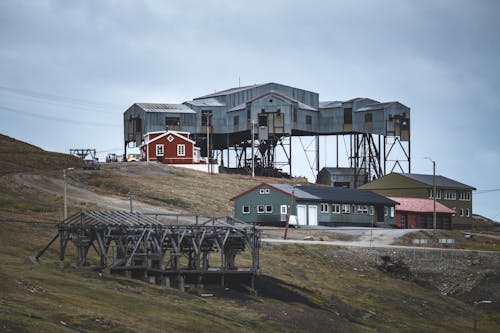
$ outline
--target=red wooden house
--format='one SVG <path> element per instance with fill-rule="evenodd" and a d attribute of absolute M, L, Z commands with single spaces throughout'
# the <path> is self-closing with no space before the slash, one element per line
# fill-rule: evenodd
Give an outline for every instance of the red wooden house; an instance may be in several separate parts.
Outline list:
<path fill-rule="evenodd" d="M 433 221 L 434 203 L 433 199 L 421 198 L 412 198 L 390 197 L 388 198 L 399 203 L 396 207 L 395 227 L 405 229 L 422 228 L 433 229 Z M 455 211 L 436 201 L 436 227 L 439 229 L 452 229 L 452 215 L 455 214 Z"/>
<path fill-rule="evenodd" d="M 167 131 L 151 132 L 146 134 L 144 137 L 144 144 L 140 147 L 141 149 L 142 159 L 148 161 L 157 161 L 166 164 L 206 164 L 201 159 L 200 149 L 195 146 L 195 142 L 189 139 L 189 133 L 187 132 L 173 131 L 169 130 Z"/>

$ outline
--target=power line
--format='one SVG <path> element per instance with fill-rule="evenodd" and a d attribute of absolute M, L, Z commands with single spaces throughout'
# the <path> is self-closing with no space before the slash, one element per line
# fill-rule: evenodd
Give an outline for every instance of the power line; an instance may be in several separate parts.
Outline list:
<path fill-rule="evenodd" d="M 106 123 L 94 122 L 79 120 L 64 118 L 46 115 L 42 115 L 26 111 L 10 108 L 11 107 L 0 106 L 0 109 L 9 112 L 39 119 L 55 121 L 80 125 L 86 125 L 106 127 L 121 127 L 121 125 Z"/>
<path fill-rule="evenodd" d="M 0 86 L 0 90 L 6 91 L 13 94 L 30 97 L 35 99 L 39 99 L 60 102 L 72 104 L 77 104 L 89 107 L 98 108 L 118 107 L 123 108 L 124 106 L 122 105 L 104 102 L 98 102 L 87 100 L 55 95 L 29 90 L 10 87 Z"/>

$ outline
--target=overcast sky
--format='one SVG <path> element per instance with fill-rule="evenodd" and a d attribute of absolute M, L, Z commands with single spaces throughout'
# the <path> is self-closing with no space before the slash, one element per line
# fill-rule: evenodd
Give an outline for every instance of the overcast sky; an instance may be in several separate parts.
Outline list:
<path fill-rule="evenodd" d="M 357 97 L 367 97 L 381 101 L 399 101 L 411 108 L 412 148 L 412 172 L 432 174 L 432 164 L 423 157 L 430 157 L 437 162 L 437 173 L 476 187 L 473 211 L 500 220 L 500 190 L 500 186 L 500 1 L 474 0 L 298 1 L 285 0 L 169 1 L 43 1 L 1 0 L 0 6 L 0 132 L 52 151 L 68 152 L 70 148 L 95 148 L 102 152 L 122 150 L 122 114 L 133 102 L 163 102 L 178 103 L 219 90 L 241 85 L 275 82 L 317 92 L 322 100 L 345 100 Z M 321 166 L 333 163 L 333 159 L 322 146 Z M 297 162 L 296 171 L 311 178 L 308 167 Z"/>

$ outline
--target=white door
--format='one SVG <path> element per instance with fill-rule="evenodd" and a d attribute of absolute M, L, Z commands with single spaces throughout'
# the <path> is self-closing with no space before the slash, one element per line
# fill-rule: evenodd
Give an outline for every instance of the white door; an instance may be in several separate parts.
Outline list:
<path fill-rule="evenodd" d="M 300 225 L 307 225 L 307 214 L 306 205 L 297 205 L 297 220 L 298 218 L 297 224 Z"/>
<path fill-rule="evenodd" d="M 312 226 L 316 226 L 318 225 L 317 220 L 317 206 L 315 205 L 309 205 L 308 208 L 308 225 Z"/>

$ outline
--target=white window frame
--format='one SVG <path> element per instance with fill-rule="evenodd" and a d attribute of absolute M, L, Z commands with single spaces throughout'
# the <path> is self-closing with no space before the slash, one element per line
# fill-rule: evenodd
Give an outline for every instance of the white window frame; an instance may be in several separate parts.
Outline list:
<path fill-rule="evenodd" d="M 287 214 L 288 206 L 286 205 L 280 205 L 280 213 L 281 215 L 285 215 Z"/>
<path fill-rule="evenodd" d="M 465 209 L 461 208 L 459 210 L 459 216 L 464 216 L 464 210 Z"/>
<path fill-rule="evenodd" d="M 350 214 L 351 212 L 351 205 L 349 204 L 342 204 L 342 214 Z"/>
<path fill-rule="evenodd" d="M 322 213 L 326 214 L 330 212 L 329 209 L 329 204 L 327 203 L 320 203 L 320 213 Z"/>
<path fill-rule="evenodd" d="M 395 215 L 395 207 L 391 206 L 390 209 L 390 216 L 392 219 Z"/>
<path fill-rule="evenodd" d="M 262 188 L 259 190 L 259 194 L 270 194 L 270 189 L 268 188 Z"/>
<path fill-rule="evenodd" d="M 257 208 L 257 213 L 260 214 L 264 214 L 265 212 L 265 206 L 263 205 L 258 205 Z"/>
<path fill-rule="evenodd" d="M 164 145 L 162 144 L 156 144 L 156 156 L 164 156 Z"/>
<path fill-rule="evenodd" d="M 167 138 L 168 141 L 171 142 L 175 139 L 174 138 L 172 135 L 169 135 Z"/>
<path fill-rule="evenodd" d="M 357 208 L 357 213 L 360 214 L 368 214 L 368 206 L 366 205 L 358 205 Z"/>
<path fill-rule="evenodd" d="M 266 205 L 265 208 L 265 212 L 268 214 L 272 214 L 273 212 L 273 206 L 271 205 Z"/>
<path fill-rule="evenodd" d="M 185 144 L 177 144 L 177 156 L 186 156 L 186 153 Z"/>
<path fill-rule="evenodd" d="M 250 206 L 244 205 L 242 207 L 242 214 L 250 214 Z M 245 207 L 247 210 L 248 211 L 245 211 Z"/>
<path fill-rule="evenodd" d="M 332 213 L 335 214 L 341 214 L 341 205 L 339 204 L 332 204 Z"/>
<path fill-rule="evenodd" d="M 454 191 L 447 190 L 443 192 L 445 193 L 444 194 L 443 199 L 446 200 L 456 200 L 456 191 Z"/>
<path fill-rule="evenodd" d="M 468 209 L 465 209 L 465 215 L 466 217 L 470 217 L 471 216 L 470 209 L 466 208 Z"/>

